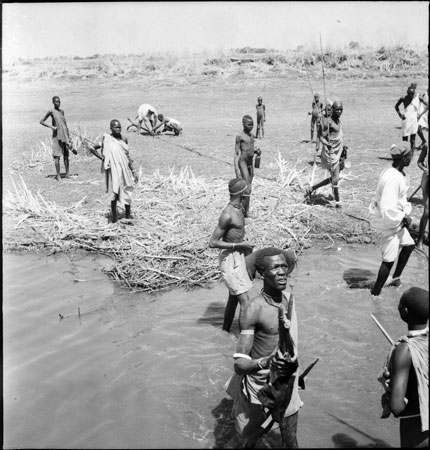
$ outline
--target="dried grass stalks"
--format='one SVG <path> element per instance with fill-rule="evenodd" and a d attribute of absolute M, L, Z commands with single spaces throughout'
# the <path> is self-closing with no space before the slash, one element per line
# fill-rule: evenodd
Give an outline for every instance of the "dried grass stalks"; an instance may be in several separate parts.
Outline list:
<path fill-rule="evenodd" d="M 13 162 L 9 169 L 12 174 L 18 171 L 29 170 L 33 172 L 39 173 L 43 172 L 45 164 L 52 164 L 53 159 L 52 154 L 52 138 L 49 137 L 44 140 L 40 140 L 29 151 L 22 154 L 21 157 Z M 87 140 L 96 141 L 98 138 L 89 139 L 86 129 L 82 129 L 79 127 L 77 132 L 71 132 L 71 140 L 72 148 L 77 151 L 77 155 L 72 154 L 68 157 L 78 162 L 92 157 L 92 153 L 88 151 Z"/>
<path fill-rule="evenodd" d="M 85 206 L 85 198 L 67 209 L 45 200 L 39 192 L 35 194 L 29 191 L 23 179 L 13 185 L 13 189 L 4 195 L 4 213 L 6 217 L 4 233 L 4 250 L 37 249 L 41 247 L 51 247 L 53 251 L 66 251 L 79 248 L 113 257 L 115 264 L 108 272 L 113 279 L 136 291 L 154 291 L 172 286 L 183 286 L 187 288 L 198 286 L 208 286 L 220 277 L 218 266 L 218 251 L 208 248 L 208 242 L 222 209 L 229 201 L 227 180 L 215 179 L 209 181 L 195 176 L 190 168 L 186 167 L 178 171 L 171 168 L 166 175 L 158 171 L 151 176 L 141 177 L 133 196 L 132 213 L 135 219 L 129 223 L 122 218 L 117 224 L 108 224 L 106 213 L 109 203 L 106 195 L 105 210 L 94 211 Z M 280 175 L 276 182 L 255 178 L 250 212 L 256 217 L 247 226 L 247 239 L 258 248 L 266 246 L 289 247 L 299 252 L 310 243 L 310 234 L 313 229 L 311 218 L 317 213 L 318 207 L 303 204 L 301 172 L 294 167 L 290 169 L 279 155 Z M 322 227 L 321 236 L 328 231 Z"/>

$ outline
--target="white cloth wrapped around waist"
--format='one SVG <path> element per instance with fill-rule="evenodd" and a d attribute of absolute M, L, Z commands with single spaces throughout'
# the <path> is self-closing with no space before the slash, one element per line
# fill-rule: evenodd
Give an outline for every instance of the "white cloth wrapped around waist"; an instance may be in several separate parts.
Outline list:
<path fill-rule="evenodd" d="M 411 204 L 407 201 L 407 191 L 409 187 L 409 181 L 401 172 L 394 168 L 390 167 L 382 172 L 379 178 L 378 185 L 375 198 L 369 206 L 369 211 L 372 227 L 376 229 L 394 233 L 398 231 L 402 228 L 402 223 L 405 215 L 410 215 L 412 208 Z"/>

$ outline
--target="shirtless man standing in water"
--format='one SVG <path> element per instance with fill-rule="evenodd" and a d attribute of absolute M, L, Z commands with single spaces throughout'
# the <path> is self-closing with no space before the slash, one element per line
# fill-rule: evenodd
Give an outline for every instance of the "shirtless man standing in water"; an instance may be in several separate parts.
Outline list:
<path fill-rule="evenodd" d="M 242 117 L 243 131 L 240 135 L 236 136 L 235 146 L 234 163 L 236 177 L 241 178 L 247 183 L 247 189 L 244 193 L 242 203 L 244 210 L 244 216 L 245 218 L 249 217 L 249 207 L 251 191 L 251 187 L 254 174 L 253 161 L 254 154 L 260 155 L 261 153 L 260 149 L 254 149 L 254 138 L 251 132 L 253 128 L 253 120 L 251 116 L 247 115 Z"/>
<path fill-rule="evenodd" d="M 247 184 L 242 178 L 234 178 L 229 183 L 230 201 L 221 213 L 218 223 L 210 239 L 209 244 L 209 248 L 219 248 L 221 251 L 219 257 L 219 265 L 224 280 L 229 290 L 229 296 L 225 311 L 224 317 L 223 330 L 229 331 L 233 320 L 238 300 L 242 311 L 248 299 L 247 292 L 252 288 L 252 282 L 248 274 L 245 260 L 245 256 L 251 253 L 254 246 L 250 243 L 244 242 L 245 232 L 245 222 L 241 200 L 243 195 L 247 190 Z"/>

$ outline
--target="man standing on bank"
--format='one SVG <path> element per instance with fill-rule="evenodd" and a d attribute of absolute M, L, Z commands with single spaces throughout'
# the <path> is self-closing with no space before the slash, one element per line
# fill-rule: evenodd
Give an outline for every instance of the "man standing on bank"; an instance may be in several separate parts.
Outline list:
<path fill-rule="evenodd" d="M 342 124 L 340 120 L 343 110 L 343 105 L 338 99 L 332 103 L 331 116 L 321 118 L 319 122 L 318 138 L 322 144 L 321 161 L 321 167 L 330 173 L 329 181 L 332 185 L 336 209 L 341 207 L 338 184 L 340 177 L 340 160 L 343 153 L 346 160 L 346 149 L 344 152 L 344 138 Z M 306 197 L 311 195 L 314 191 L 327 184 L 327 179 L 324 180 L 308 188 L 305 195 Z"/>
<path fill-rule="evenodd" d="M 121 123 L 114 118 L 110 123 L 111 134 L 104 134 L 101 143 L 93 146 L 89 146 L 89 150 L 102 161 L 102 170 L 105 174 L 106 186 L 106 192 L 112 192 L 111 205 L 112 223 L 116 223 L 118 219 L 117 208 L 118 201 L 125 206 L 125 219 L 131 219 L 131 197 L 134 187 L 132 182 L 138 182 L 138 177 L 133 167 L 133 162 L 129 156 L 128 139 L 121 135 Z M 97 149 L 101 149 L 101 153 L 97 153 Z"/>
<path fill-rule="evenodd" d="M 260 155 L 261 153 L 260 149 L 254 149 L 254 138 L 252 134 L 253 124 L 252 116 L 246 115 L 242 117 L 243 132 L 235 137 L 234 165 L 236 177 L 241 178 L 246 182 L 247 188 L 242 199 L 242 203 L 244 210 L 244 217 L 249 218 L 249 208 L 252 185 L 254 174 L 253 160 L 254 154 Z"/>
<path fill-rule="evenodd" d="M 315 141 L 314 140 L 313 138 L 314 136 L 314 129 L 317 128 L 317 123 L 320 116 L 324 107 L 323 103 L 320 100 L 319 94 L 315 92 L 314 97 L 314 98 L 312 102 L 312 111 L 308 113 L 311 115 L 311 125 L 310 123 L 311 131 L 311 142 Z M 317 152 L 319 148 L 319 144 L 317 150 Z"/>
<path fill-rule="evenodd" d="M 55 96 L 51 99 L 55 107 L 49 110 L 39 122 L 41 125 L 53 129 L 52 142 L 52 151 L 56 172 L 56 180 L 61 182 L 60 167 L 60 158 L 63 157 L 64 164 L 66 172 L 65 174 L 65 178 L 70 178 L 69 173 L 69 158 L 70 136 L 65 117 L 64 110 L 60 109 L 61 102 L 59 96 Z M 47 124 L 46 121 L 50 116 L 52 120 L 52 125 Z M 71 150 L 75 153 L 76 153 L 76 150 Z"/>
<path fill-rule="evenodd" d="M 402 140 L 407 142 L 409 137 L 410 147 L 412 151 L 412 157 L 415 147 L 415 141 L 418 128 L 418 117 L 420 106 L 420 102 L 419 97 L 415 95 L 415 86 L 412 85 L 407 88 L 407 94 L 403 97 L 399 98 L 394 107 L 402 122 Z M 403 113 L 400 112 L 399 106 L 403 104 Z"/>

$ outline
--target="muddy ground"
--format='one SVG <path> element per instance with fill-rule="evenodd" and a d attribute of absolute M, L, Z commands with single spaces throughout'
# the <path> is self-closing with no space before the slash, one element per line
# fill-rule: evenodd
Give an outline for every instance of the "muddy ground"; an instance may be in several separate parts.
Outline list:
<path fill-rule="evenodd" d="M 235 176 L 232 165 L 235 137 L 241 130 L 241 117 L 246 114 L 255 117 L 256 98 L 261 95 L 266 106 L 265 139 L 255 142 L 263 151 L 261 165 L 255 177 L 261 181 L 277 177 L 279 171 L 276 161 L 279 155 L 301 174 L 290 188 L 295 194 L 295 203 L 303 201 L 302 192 L 305 180 L 310 180 L 314 155 L 314 144 L 310 143 L 310 108 L 313 92 L 319 92 L 324 99 L 324 87 L 321 79 L 308 79 L 305 74 L 292 74 L 286 77 L 252 78 L 236 74 L 224 77 L 188 77 L 129 80 L 96 79 L 67 81 L 57 80 L 53 83 L 48 80 L 7 81 L 3 86 L 3 192 L 11 190 L 11 180 L 22 176 L 30 192 L 39 191 L 45 199 L 67 207 L 87 196 L 84 209 L 108 213 L 109 201 L 103 187 L 99 159 L 70 155 L 72 180 L 54 181 L 54 165 L 49 158 L 35 166 L 29 163 L 29 155 L 44 142 L 49 142 L 51 131 L 39 125 L 39 121 L 50 107 L 53 94 L 60 96 L 70 130 L 95 140 L 108 130 L 109 121 L 114 118 L 119 119 L 130 144 L 132 158 L 145 176 L 158 170 L 168 173 L 168 168 L 190 166 L 195 175 L 205 179 L 222 178 L 226 183 Z M 350 166 L 345 172 L 339 188 L 343 205 L 341 213 L 327 206 L 331 190 L 327 188 L 314 200 L 325 220 L 332 220 L 337 230 L 335 238 L 350 232 L 350 228 L 366 231 L 367 208 L 374 195 L 379 172 L 390 164 L 389 151 L 391 144 L 401 141 L 400 122 L 393 106 L 412 80 L 405 78 L 343 79 L 326 79 L 326 93 L 328 98 L 338 97 L 344 104 L 342 119 Z M 158 111 L 182 121 L 184 132 L 179 138 L 167 135 L 159 139 L 126 131 L 129 117 L 134 118 L 141 103 L 151 103 Z M 417 165 L 418 151 L 407 171 L 411 181 L 410 194 L 418 187 L 422 174 Z M 420 190 L 413 200 L 413 219 L 417 224 L 422 213 Z M 414 78 L 421 93 L 426 87 L 426 78 Z M 215 226 L 218 212 L 211 212 Z M 317 170 L 315 180 L 322 176 Z M 4 221 L 7 227 L 10 217 Z"/>

